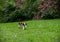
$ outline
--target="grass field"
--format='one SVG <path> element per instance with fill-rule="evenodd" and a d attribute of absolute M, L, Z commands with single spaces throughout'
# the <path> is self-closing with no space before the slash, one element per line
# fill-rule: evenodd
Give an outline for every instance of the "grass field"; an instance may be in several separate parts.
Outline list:
<path fill-rule="evenodd" d="M 60 19 L 54 19 L 52 20 L 37 20 L 25 21 L 28 25 L 27 29 L 25 30 L 21 30 L 23 29 L 18 28 L 18 22 L 6 23 L 0 23 L 0 42 L 60 42 Z"/>

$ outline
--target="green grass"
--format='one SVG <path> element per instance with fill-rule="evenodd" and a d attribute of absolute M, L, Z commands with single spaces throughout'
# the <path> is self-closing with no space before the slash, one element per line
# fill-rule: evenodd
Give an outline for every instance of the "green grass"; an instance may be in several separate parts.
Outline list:
<path fill-rule="evenodd" d="M 8 23 L 0 23 L 0 42 L 60 42 L 60 19 L 56 19 L 52 20 L 35 20 L 29 21 L 25 21 L 28 25 L 27 29 L 25 30 L 18 28 L 18 22 Z"/>

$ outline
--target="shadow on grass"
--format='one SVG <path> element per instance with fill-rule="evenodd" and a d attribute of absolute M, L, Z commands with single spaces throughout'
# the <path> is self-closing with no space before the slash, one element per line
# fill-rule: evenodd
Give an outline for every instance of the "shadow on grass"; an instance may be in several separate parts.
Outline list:
<path fill-rule="evenodd" d="M 60 34 L 58 37 L 58 42 L 60 42 Z"/>
<path fill-rule="evenodd" d="M 0 38 L 0 42 L 6 42 L 6 39 L 4 39 Z"/>

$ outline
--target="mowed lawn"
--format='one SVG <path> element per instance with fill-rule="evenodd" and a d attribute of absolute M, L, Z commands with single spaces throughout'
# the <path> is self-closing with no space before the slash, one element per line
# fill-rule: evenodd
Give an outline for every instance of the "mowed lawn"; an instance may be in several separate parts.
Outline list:
<path fill-rule="evenodd" d="M 51 20 L 37 20 L 25 21 L 28 25 L 27 29 L 26 30 L 20 29 L 22 28 L 18 28 L 18 22 L 6 23 L 0 23 L 0 42 L 60 42 L 60 19 L 53 19 Z"/>

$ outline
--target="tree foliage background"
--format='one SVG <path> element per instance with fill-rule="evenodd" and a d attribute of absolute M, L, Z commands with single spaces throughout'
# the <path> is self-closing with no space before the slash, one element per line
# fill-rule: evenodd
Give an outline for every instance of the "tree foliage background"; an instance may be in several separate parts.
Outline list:
<path fill-rule="evenodd" d="M 0 22 L 10 22 L 19 21 L 26 20 L 37 19 L 35 20 L 42 19 L 49 19 L 60 18 L 60 2 L 59 4 L 60 0 L 0 0 Z"/>

